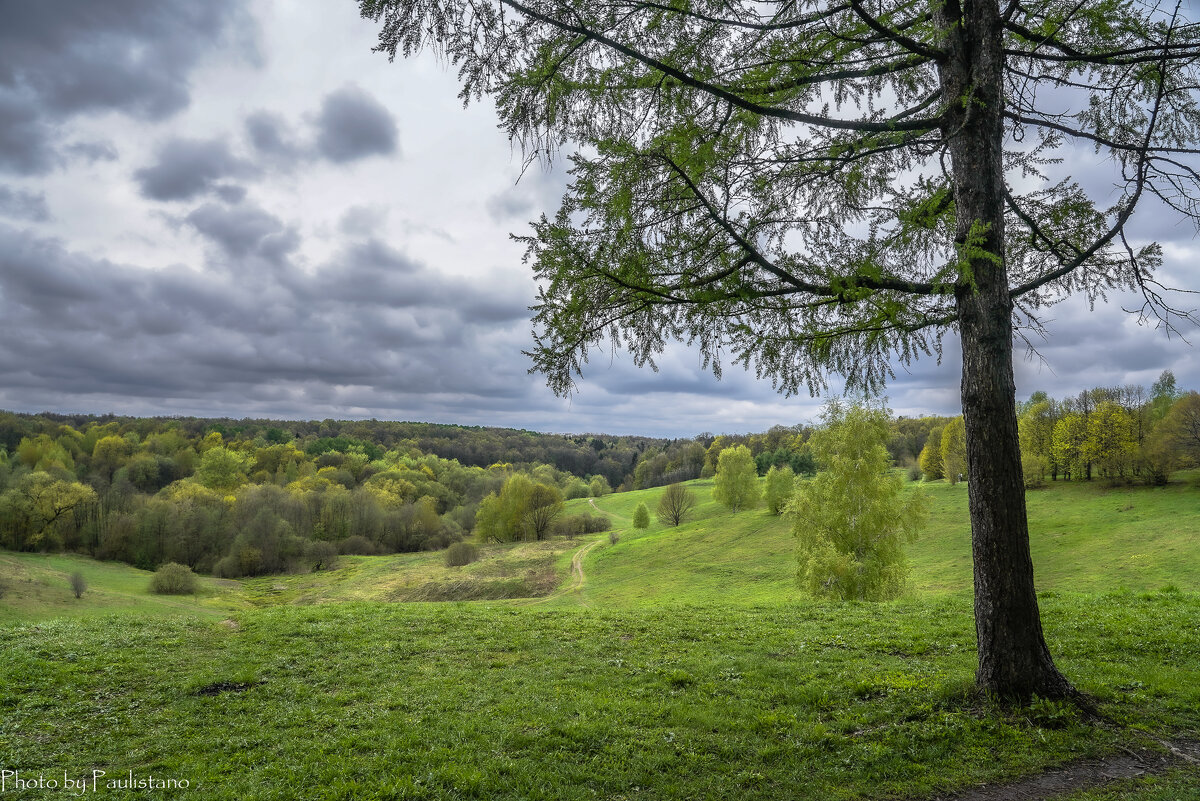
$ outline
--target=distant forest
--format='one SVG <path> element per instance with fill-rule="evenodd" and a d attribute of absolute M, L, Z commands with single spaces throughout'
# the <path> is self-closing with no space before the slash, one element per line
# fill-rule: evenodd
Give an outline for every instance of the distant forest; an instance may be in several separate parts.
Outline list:
<path fill-rule="evenodd" d="M 808 444 L 810 426 L 776 426 L 763 433 L 671 439 L 591 434 L 566 436 L 511 429 L 384 421 L 298 421 L 0 413 L 0 547 L 29 551 L 73 551 L 151 569 L 171 561 L 220 576 L 237 577 L 329 567 L 339 554 L 389 553 L 442 548 L 466 538 L 499 541 L 603 531 L 609 522 L 589 514 L 562 515 L 563 500 L 665 485 L 712 475 L 722 449 L 747 445 L 760 474 L 784 464 L 799 476 L 817 471 Z M 1180 392 L 1168 371 L 1151 387 L 1097 388 L 1059 401 L 1037 392 L 1019 409 L 1023 465 L 1028 486 L 1058 479 L 1166 482 L 1174 470 L 1200 462 L 1200 394 Z M 961 417 L 893 418 L 888 448 L 895 465 L 906 468 L 911 478 L 958 480 L 966 471 Z"/>

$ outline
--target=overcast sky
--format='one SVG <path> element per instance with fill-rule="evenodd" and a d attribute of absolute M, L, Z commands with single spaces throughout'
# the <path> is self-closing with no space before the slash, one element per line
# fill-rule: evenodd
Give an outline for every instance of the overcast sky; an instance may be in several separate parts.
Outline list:
<path fill-rule="evenodd" d="M 700 370 L 698 355 L 682 347 L 667 354 L 658 373 L 634 368 L 627 354 L 593 361 L 574 398 L 557 399 L 527 370 L 533 281 L 510 234 L 542 212 L 553 213 L 566 182 L 562 173 L 531 170 L 517 183 L 520 163 L 487 104 L 461 108 L 455 78 L 431 57 L 393 63 L 373 52 L 375 26 L 357 17 L 357 3 L 272 0 L 54 0 L 0 0 L 0 408 L 18 411 L 392 419 L 512 426 L 548 431 L 690 436 L 700 432 L 745 432 L 815 419 L 820 400 L 784 397 L 735 367 L 719 382 Z M 1137 323 L 1116 298 L 1091 310 L 1083 300 L 1054 307 L 1038 358 L 1018 364 L 1018 396 L 1043 388 L 1058 397 L 1096 384 L 1151 383 L 1163 369 L 1173 369 L 1184 388 L 1200 388 L 1200 360 L 1192 346 Z M 958 413 L 958 342 L 948 337 L 941 365 L 932 357 L 898 372 L 887 393 L 896 413 Z M 1143 227 L 1167 243 L 1167 276 L 1188 287 L 1199 248 L 1192 228 L 1150 214 Z"/>

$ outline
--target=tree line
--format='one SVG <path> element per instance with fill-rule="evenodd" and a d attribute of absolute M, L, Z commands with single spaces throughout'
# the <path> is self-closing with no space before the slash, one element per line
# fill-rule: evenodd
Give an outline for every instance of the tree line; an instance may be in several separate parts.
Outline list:
<path fill-rule="evenodd" d="M 1058 400 L 1043 392 L 1035 392 L 1017 410 L 1023 476 L 1027 487 L 1042 486 L 1046 481 L 1102 479 L 1115 484 L 1137 480 L 1156 485 L 1165 485 L 1176 470 L 1200 462 L 1200 393 L 1180 391 L 1173 373 L 1165 370 L 1149 389 L 1136 385 L 1092 388 Z M 925 478 L 958 481 L 966 469 L 965 428 L 961 417 L 932 428 L 919 455 L 919 467 Z"/>
<path fill-rule="evenodd" d="M 496 463 L 482 468 L 423 452 L 408 440 L 393 448 L 342 434 L 295 439 L 273 435 L 272 429 L 234 432 L 217 422 L 200 432 L 175 420 L 90 420 L 81 430 L 65 422 L 49 428 L 41 416 L 38 433 L 18 437 L 12 448 L 0 447 L 0 546 L 13 550 L 72 551 L 150 569 L 173 561 L 201 572 L 233 577 L 322 568 L 338 553 L 387 553 L 441 548 L 473 534 L 478 510 L 516 478 L 558 499 L 611 492 L 605 475 L 578 476 L 544 463 Z M 578 533 L 599 522 L 554 516 L 537 535 Z"/>

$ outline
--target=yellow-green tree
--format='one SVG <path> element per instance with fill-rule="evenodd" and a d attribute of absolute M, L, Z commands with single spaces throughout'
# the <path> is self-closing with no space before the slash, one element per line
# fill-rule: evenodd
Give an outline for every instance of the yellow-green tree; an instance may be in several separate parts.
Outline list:
<path fill-rule="evenodd" d="M 833 400 L 825 407 L 824 424 L 811 439 L 815 455 L 826 468 L 810 481 L 799 483 L 788 509 L 797 546 L 799 585 L 814 595 L 845 599 L 880 600 L 897 597 L 903 591 L 908 573 L 902 545 L 916 537 L 927 516 L 925 495 L 919 489 L 904 493 L 902 476 L 892 470 L 886 444 L 888 437 L 888 415 L 885 409 L 860 405 L 845 406 Z"/>
<path fill-rule="evenodd" d="M 246 454 L 227 448 L 221 445 L 213 445 L 205 451 L 196 470 L 195 477 L 203 485 L 208 488 L 223 491 L 231 491 L 246 481 L 246 472 L 252 459 Z"/>
<path fill-rule="evenodd" d="M 771 466 L 766 475 L 765 500 L 771 514 L 780 515 L 794 492 L 795 475 L 791 468 L 786 466 Z"/>
<path fill-rule="evenodd" d="M 738 445 L 722 450 L 719 455 L 712 493 L 714 499 L 734 511 L 753 508 L 758 502 L 760 495 L 754 458 L 749 448 L 744 445 Z"/>
<path fill-rule="evenodd" d="M 1026 486 L 1041 486 L 1047 473 L 1052 471 L 1053 461 L 1053 434 L 1054 422 L 1051 405 L 1048 400 L 1034 402 L 1025 408 L 1018 421 L 1023 473 Z"/>
<path fill-rule="evenodd" d="M 0 546 L 16 550 L 58 547 L 61 543 L 58 537 L 58 527 L 82 505 L 96 500 L 96 492 L 90 487 L 76 482 L 57 479 L 49 473 L 38 471 L 25 474 L 13 487 L 0 494 Z"/>
<path fill-rule="evenodd" d="M 924 479 L 929 480 L 943 479 L 944 475 L 941 451 L 941 439 L 944 426 L 931 428 L 926 442 L 918 457 L 918 464 L 922 472 Z"/>
<path fill-rule="evenodd" d="M 1068 479 L 1090 476 L 1086 450 L 1086 445 L 1088 434 L 1088 421 L 1086 416 L 1073 412 L 1062 416 L 1054 425 L 1052 448 L 1053 457 Z"/>
<path fill-rule="evenodd" d="M 1114 402 L 1102 402 L 1087 418 L 1087 432 L 1083 450 L 1086 459 L 1096 465 L 1103 476 L 1112 479 L 1122 478 L 1130 472 L 1137 444 L 1134 422 L 1128 411 Z"/>
<path fill-rule="evenodd" d="M 951 484 L 956 484 L 967 472 L 966 441 L 965 422 L 963 417 L 959 416 L 946 425 L 942 432 L 940 446 L 943 473 Z"/>

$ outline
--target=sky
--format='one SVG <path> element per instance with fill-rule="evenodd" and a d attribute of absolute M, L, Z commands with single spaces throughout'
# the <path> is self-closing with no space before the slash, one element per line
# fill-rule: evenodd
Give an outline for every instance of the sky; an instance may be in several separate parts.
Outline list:
<path fill-rule="evenodd" d="M 668 349 L 656 371 L 636 367 L 624 352 L 594 358 L 571 398 L 556 398 L 529 369 L 530 311 L 537 290 L 519 245 L 509 238 L 541 213 L 554 214 L 568 179 L 560 166 L 525 170 L 487 102 L 462 106 L 454 73 L 430 54 L 392 63 L 373 49 L 377 27 L 357 16 L 357 3 L 290 0 L 57 0 L 53 3 L 0 2 L 0 410 L 320 419 L 370 418 L 506 426 L 553 432 L 599 432 L 685 437 L 704 432 L 747 432 L 814 420 L 823 401 L 803 395 L 785 398 L 741 368 L 728 368 L 719 382 L 701 369 L 699 354 L 682 346 Z M 1093 307 L 1076 297 L 1050 309 L 1036 355 L 1017 349 L 1018 398 L 1040 389 L 1058 398 L 1096 385 L 1151 384 L 1165 368 L 1174 371 L 1182 388 L 1200 388 L 1200 360 L 1194 347 L 1121 311 L 1140 302 L 1119 295 Z M 941 355 L 897 368 L 886 394 L 896 414 L 957 414 L 960 359 L 952 334 Z M 1135 223 L 1165 245 L 1165 280 L 1190 289 L 1199 250 L 1195 229 L 1150 210 Z M 1071 166 L 1103 188 L 1108 167 L 1081 154 Z"/>

